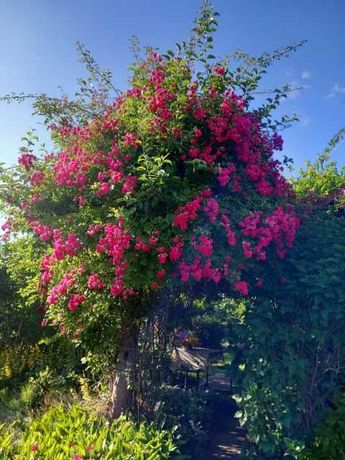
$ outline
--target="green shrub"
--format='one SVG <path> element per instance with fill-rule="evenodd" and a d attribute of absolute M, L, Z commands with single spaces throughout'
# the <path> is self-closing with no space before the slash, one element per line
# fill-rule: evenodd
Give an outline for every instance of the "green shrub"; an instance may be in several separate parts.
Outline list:
<path fill-rule="evenodd" d="M 326 211 L 318 211 L 304 217 L 303 225 L 296 239 L 295 247 L 287 258 L 268 272 L 261 291 L 253 301 L 247 305 L 244 322 L 234 328 L 238 342 L 247 344 L 242 356 L 244 370 L 240 388 L 241 395 L 237 400 L 240 407 L 240 420 L 253 444 L 250 448 L 252 456 L 260 460 L 297 459 L 309 442 L 338 389 L 344 383 L 345 353 L 345 293 L 344 289 L 345 267 L 345 245 L 344 220 Z"/>
<path fill-rule="evenodd" d="M 342 394 L 338 400 L 336 408 L 331 411 L 329 411 L 317 430 L 313 446 L 302 458 L 310 460 L 340 460 L 345 459 L 345 394 Z"/>
<path fill-rule="evenodd" d="M 203 458 L 203 454 L 207 441 L 207 427 L 210 415 L 207 410 L 207 393 L 192 389 L 184 390 L 179 387 L 163 386 L 159 392 L 159 399 L 156 404 L 155 413 L 155 422 L 163 428 L 170 430 L 175 428 L 177 434 L 182 440 L 183 444 L 182 449 L 183 453 L 190 455 L 193 458 Z"/>
<path fill-rule="evenodd" d="M 61 376 L 56 376 L 47 366 L 47 368 L 39 372 L 35 377 L 31 377 L 26 384 L 22 386 L 20 394 L 22 402 L 26 409 L 30 410 L 38 408 L 42 406 L 44 402 L 47 395 L 55 390 L 56 391 L 60 390 L 64 387 L 65 383 L 65 379 Z"/>
<path fill-rule="evenodd" d="M 170 458 L 170 454 L 176 451 L 172 434 L 165 431 L 160 431 L 153 424 L 143 423 L 137 425 L 127 418 L 122 417 L 110 423 L 103 419 L 89 414 L 77 404 L 67 410 L 60 405 L 50 409 L 41 416 L 28 423 L 20 422 L 14 422 L 10 426 L 0 425 L 0 458 L 8 460 L 68 460 L 97 459 L 108 460 L 162 460 Z"/>
<path fill-rule="evenodd" d="M 177 386 L 164 386 L 160 389 L 159 396 L 159 400 L 156 405 L 155 414 L 155 422 L 165 429 L 170 430 L 174 429 L 177 437 L 181 440 L 181 449 L 182 453 L 193 459 L 196 458 L 200 460 L 205 458 L 211 429 L 215 423 L 215 419 L 225 413 L 224 418 L 232 409 L 231 402 L 227 396 L 214 394 L 208 390 L 194 389 L 190 389 L 184 390 Z"/>

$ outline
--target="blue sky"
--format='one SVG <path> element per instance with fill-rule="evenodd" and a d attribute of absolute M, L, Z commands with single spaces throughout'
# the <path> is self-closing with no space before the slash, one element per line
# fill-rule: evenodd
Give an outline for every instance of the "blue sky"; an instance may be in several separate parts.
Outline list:
<path fill-rule="evenodd" d="M 0 0 L 0 94 L 11 92 L 46 92 L 53 95 L 59 94 L 58 86 L 62 86 L 67 93 L 72 93 L 76 88 L 76 78 L 84 73 L 78 61 L 74 43 L 78 40 L 82 41 L 93 53 L 100 65 L 112 69 L 116 85 L 120 88 L 126 87 L 127 69 L 131 59 L 129 48 L 129 37 L 135 33 L 143 45 L 152 45 L 164 50 L 173 47 L 175 42 L 187 38 L 196 11 L 200 4 L 198 0 Z M 296 166 L 302 166 L 305 160 L 314 158 L 324 147 L 328 141 L 345 123 L 345 37 L 344 30 L 345 0 L 291 0 L 287 2 L 272 0 L 214 0 L 213 4 L 221 15 L 219 19 L 219 30 L 216 36 L 216 55 L 222 55 L 239 48 L 256 55 L 286 45 L 291 42 L 307 39 L 308 43 L 296 53 L 273 67 L 262 84 L 265 89 L 286 83 L 304 87 L 303 91 L 294 92 L 283 105 L 284 112 L 291 113 L 296 112 L 302 121 L 284 133 L 285 144 L 284 153 L 294 159 Z M 14 105 L 0 105 L 0 160 L 10 164 L 15 162 L 21 138 L 29 128 L 36 127 L 45 141 L 45 135 L 39 121 L 32 118 L 30 104 Z M 345 147 L 343 143 L 333 155 L 339 164 L 345 164 Z"/>

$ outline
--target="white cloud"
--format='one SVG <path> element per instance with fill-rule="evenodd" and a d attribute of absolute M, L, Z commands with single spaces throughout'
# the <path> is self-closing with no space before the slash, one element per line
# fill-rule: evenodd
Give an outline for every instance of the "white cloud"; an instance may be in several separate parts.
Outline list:
<path fill-rule="evenodd" d="M 289 85 L 291 89 L 288 93 L 287 95 L 289 100 L 294 100 L 301 96 L 303 94 L 303 90 L 306 90 L 311 88 L 311 85 L 307 84 L 302 84 L 298 81 L 293 81 L 289 83 Z"/>
<path fill-rule="evenodd" d="M 307 69 L 303 70 L 303 71 L 301 75 L 301 78 L 304 79 L 308 80 L 309 79 L 312 77 L 312 73 L 308 70 Z"/>
<path fill-rule="evenodd" d="M 333 87 L 331 91 L 326 96 L 327 99 L 336 97 L 337 96 L 343 94 L 345 94 L 345 86 L 342 86 L 337 83 L 333 86 Z"/>
<path fill-rule="evenodd" d="M 303 114 L 299 116 L 300 124 L 301 127 L 305 127 L 309 125 L 311 122 L 311 118 L 310 116 L 306 114 Z"/>

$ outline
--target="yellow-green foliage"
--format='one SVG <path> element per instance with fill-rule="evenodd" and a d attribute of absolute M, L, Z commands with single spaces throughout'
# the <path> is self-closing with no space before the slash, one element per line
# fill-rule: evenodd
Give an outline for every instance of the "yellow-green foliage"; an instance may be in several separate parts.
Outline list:
<path fill-rule="evenodd" d="M 0 425 L 0 460 L 66 460 L 70 459 L 135 460 L 162 460 L 170 458 L 170 454 L 176 451 L 171 433 L 160 431 L 154 425 L 146 423 L 136 424 L 124 417 L 110 423 L 105 420 L 89 414 L 77 404 L 68 409 L 60 405 L 49 409 L 46 413 L 27 424 L 19 421 L 8 426 Z"/>
<path fill-rule="evenodd" d="M 324 151 L 318 155 L 314 163 L 308 161 L 305 168 L 299 170 L 299 176 L 294 182 L 294 189 L 297 195 L 304 198 L 312 197 L 317 198 L 327 197 L 338 190 L 339 192 L 345 188 L 345 167 L 338 167 L 335 161 L 331 161 L 331 154 L 345 139 L 345 126 L 332 138 Z M 335 201 L 336 207 L 344 208 L 345 204 L 344 195 L 340 193 Z"/>

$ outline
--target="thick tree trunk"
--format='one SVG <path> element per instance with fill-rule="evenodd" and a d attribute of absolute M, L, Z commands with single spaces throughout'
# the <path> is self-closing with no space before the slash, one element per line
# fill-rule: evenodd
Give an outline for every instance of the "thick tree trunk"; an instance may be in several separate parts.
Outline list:
<path fill-rule="evenodd" d="M 127 412 L 131 406 L 133 394 L 132 386 L 135 369 L 138 348 L 137 339 L 137 329 L 124 318 L 121 326 L 119 342 L 119 353 L 118 351 L 115 374 L 110 380 L 111 403 L 110 410 L 110 419 L 116 419 L 123 413 Z"/>

